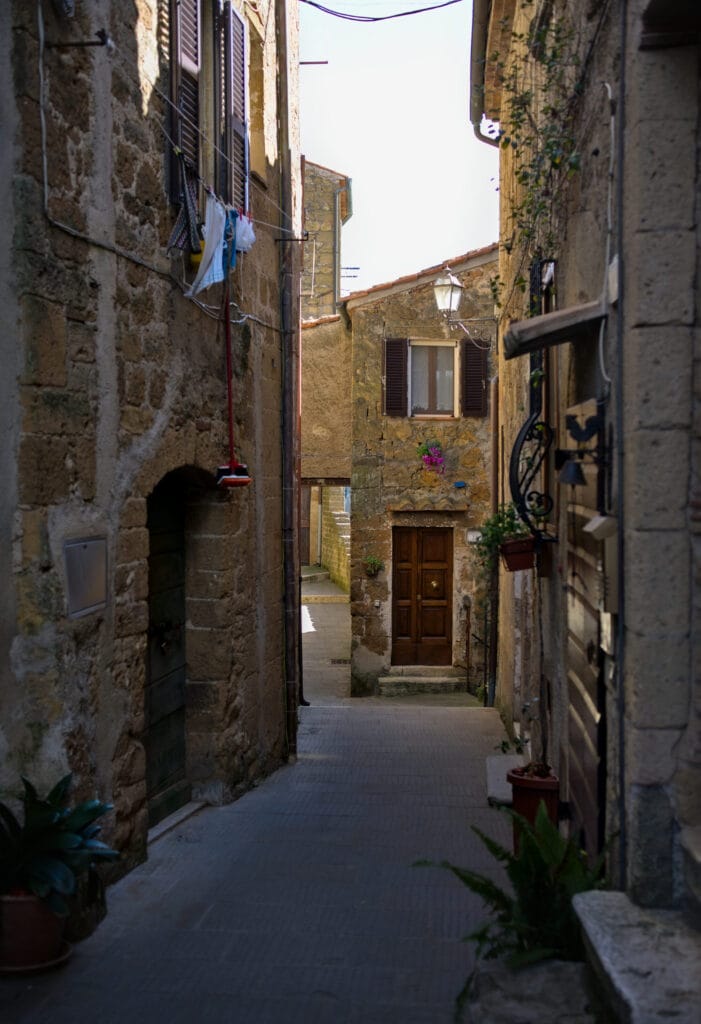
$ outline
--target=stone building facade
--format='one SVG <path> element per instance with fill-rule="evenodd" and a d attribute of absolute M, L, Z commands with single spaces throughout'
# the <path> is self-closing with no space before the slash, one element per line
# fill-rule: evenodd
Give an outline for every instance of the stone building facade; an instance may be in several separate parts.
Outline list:
<path fill-rule="evenodd" d="M 0 561 L 4 582 L 0 613 L 0 786 L 13 793 L 21 772 L 42 788 L 70 769 L 78 788 L 114 802 L 110 841 L 123 852 L 125 867 L 144 856 L 148 826 L 186 800 L 227 801 L 277 765 L 294 749 L 298 668 L 294 504 L 283 505 L 284 483 L 294 465 L 298 345 L 297 258 L 301 213 L 297 105 L 297 24 L 283 3 L 144 0 L 53 3 L 7 3 L 0 12 L 4 188 L 2 198 L 7 241 L 0 275 L 3 373 L 0 402 L 3 435 Z M 196 272 L 186 250 L 167 249 L 179 207 L 177 141 L 196 171 L 192 197 L 203 219 L 209 189 L 252 216 L 257 241 L 228 274 L 230 306 L 225 307 L 222 282 L 187 298 L 184 293 Z M 232 419 L 235 459 L 247 465 L 250 485 L 217 487 L 217 468 L 229 462 L 225 308 L 230 308 Z M 196 50 L 185 53 L 189 26 Z M 186 92 L 194 106 L 178 106 Z M 218 51 L 226 63 L 215 72 Z"/>
<path fill-rule="evenodd" d="M 342 226 L 352 217 L 352 191 L 350 178 L 304 158 L 303 166 L 304 198 L 304 223 L 306 235 L 304 250 L 302 285 L 302 316 L 304 321 L 316 320 L 322 317 L 336 315 L 341 293 L 342 276 L 341 259 L 341 244 Z"/>
<path fill-rule="evenodd" d="M 433 285 L 445 272 L 445 264 L 348 297 L 343 303 L 352 337 L 351 600 L 352 632 L 352 689 L 355 694 L 374 692 L 380 679 L 394 666 L 411 666 L 414 675 L 437 668 L 468 672 L 473 689 L 482 683 L 484 643 L 474 645 L 474 635 L 483 639 L 476 560 L 470 542 L 474 531 L 490 510 L 491 430 L 489 392 L 492 369 L 494 321 L 489 279 L 496 271 L 496 245 L 451 260 L 450 269 L 465 289 L 460 310 L 470 334 L 448 325 L 437 311 Z M 421 390 L 445 372 L 449 394 L 429 412 Z M 479 408 L 467 408 L 460 385 L 469 365 L 476 367 Z M 441 445 L 445 465 L 427 468 L 416 449 L 424 442 Z M 365 573 L 365 561 L 370 555 L 380 560 L 385 568 L 373 577 Z M 395 381 L 391 360 L 396 354 L 408 372 Z M 450 367 L 432 363 L 445 357 Z"/>
<path fill-rule="evenodd" d="M 530 414 L 545 444 L 543 464 L 530 486 L 540 504 L 553 502 L 545 521 L 533 521 L 541 542 L 538 571 L 501 575 L 497 700 L 527 735 L 545 707 L 550 750 L 573 831 L 593 851 L 615 834 L 609 860 L 612 879 L 639 905 L 697 911 L 701 900 L 701 783 L 700 653 L 701 563 L 699 465 L 701 335 L 699 331 L 699 19 L 690 4 L 636 0 L 627 4 L 550 2 L 487 4 L 477 0 L 473 15 L 472 118 L 477 134 L 489 135 L 481 114 L 497 121 L 501 136 L 498 367 L 501 435 L 502 492 L 533 514 L 523 490 L 509 486 L 509 467 L 519 474 L 537 446 L 521 432 Z"/>
<path fill-rule="evenodd" d="M 346 488 L 350 485 L 350 445 L 351 409 L 348 383 L 350 379 L 350 337 L 340 324 L 338 311 L 341 292 L 341 259 L 342 227 L 352 215 L 351 178 L 305 159 L 303 163 L 305 236 L 302 284 L 302 348 L 301 489 L 301 561 L 322 566 L 338 585 L 348 591 L 350 569 L 345 525 L 341 530 L 337 510 L 344 508 Z"/>

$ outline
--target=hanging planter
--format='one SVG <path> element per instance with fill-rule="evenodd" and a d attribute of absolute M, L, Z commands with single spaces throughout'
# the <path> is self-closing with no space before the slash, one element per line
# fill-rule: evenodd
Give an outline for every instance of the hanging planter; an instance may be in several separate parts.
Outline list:
<path fill-rule="evenodd" d="M 532 536 L 515 538 L 502 542 L 499 549 L 505 569 L 510 572 L 531 569 L 535 566 L 536 539 Z"/>
<path fill-rule="evenodd" d="M 425 441 L 417 446 L 417 453 L 421 458 L 423 467 L 428 470 L 442 475 L 445 471 L 445 460 L 440 443 L 433 441 Z"/>

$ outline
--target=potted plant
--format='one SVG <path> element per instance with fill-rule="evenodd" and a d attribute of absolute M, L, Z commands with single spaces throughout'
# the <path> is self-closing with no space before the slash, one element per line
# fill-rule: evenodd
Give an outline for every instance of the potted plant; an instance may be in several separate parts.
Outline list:
<path fill-rule="evenodd" d="M 60 780 L 45 798 L 40 798 L 35 788 L 26 778 L 22 778 L 24 793 L 20 798 L 23 806 L 23 822 L 19 820 L 7 804 L 0 802 L 0 970 L 7 972 L 33 970 L 54 966 L 65 961 L 71 949 L 63 938 L 63 925 L 69 910 L 68 897 L 75 893 L 78 880 L 98 861 L 114 861 L 120 855 L 97 838 L 101 828 L 95 821 L 113 807 L 96 799 L 84 801 L 72 807 L 65 807 L 72 779 L 71 773 Z"/>
<path fill-rule="evenodd" d="M 473 830 L 489 851 L 504 867 L 510 883 L 509 890 L 501 889 L 490 877 L 445 861 L 438 865 L 449 870 L 485 903 L 490 918 L 466 938 L 475 942 L 478 958 L 503 958 L 508 968 L 520 968 L 544 959 L 581 960 L 584 955 L 580 926 L 571 901 L 576 893 L 603 887 L 602 869 L 604 853 L 590 866 L 586 853 L 571 839 L 562 836 L 541 804 L 533 824 L 511 810 L 504 809 L 521 831 L 521 845 L 512 853 L 474 826 Z M 456 1001 L 457 1019 L 470 993 L 473 971 Z M 430 861 L 421 861 L 422 866 L 436 866 Z"/>
<path fill-rule="evenodd" d="M 511 768 L 505 776 L 512 787 L 512 807 L 518 818 L 524 818 L 533 824 L 542 802 L 550 820 L 557 827 L 559 816 L 559 779 L 554 773 L 548 759 L 548 725 L 545 711 L 538 696 L 531 700 L 524 702 L 522 706 L 523 715 L 528 723 L 536 726 L 533 732 L 538 742 L 537 750 L 526 764 Z M 504 741 L 501 749 L 505 751 L 513 745 L 517 753 L 525 753 L 526 743 L 521 736 L 512 741 Z M 520 834 L 518 820 L 514 821 L 514 848 L 518 849 Z"/>
<path fill-rule="evenodd" d="M 535 539 L 527 525 L 521 519 L 513 502 L 502 503 L 496 512 L 486 520 L 480 528 L 480 538 L 476 544 L 477 554 L 487 572 L 496 569 L 498 556 L 501 555 L 506 568 L 510 571 L 532 568 L 535 563 Z"/>
<path fill-rule="evenodd" d="M 384 564 L 381 559 L 372 554 L 367 556 L 363 559 L 363 563 L 366 575 L 370 577 L 374 577 L 381 571 L 384 569 Z"/>
<path fill-rule="evenodd" d="M 417 453 L 421 458 L 424 468 L 442 475 L 445 471 L 445 460 L 440 443 L 434 440 L 421 442 L 417 447 Z"/>

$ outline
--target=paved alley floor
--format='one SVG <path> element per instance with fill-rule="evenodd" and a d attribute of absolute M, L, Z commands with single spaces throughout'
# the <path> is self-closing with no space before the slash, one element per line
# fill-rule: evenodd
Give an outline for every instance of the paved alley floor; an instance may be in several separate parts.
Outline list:
<path fill-rule="evenodd" d="M 49 974 L 0 980 L 0 1020 L 5 1024 L 125 1024 L 230 1024 L 450 1024 L 454 1000 L 471 966 L 471 945 L 459 941 L 483 919 L 479 903 L 447 870 L 412 866 L 419 858 L 448 859 L 492 872 L 493 862 L 469 827 L 474 823 L 505 843 L 509 838 L 507 822 L 485 802 L 485 760 L 504 735 L 496 710 L 387 700 L 351 700 L 343 695 L 341 679 L 330 675 L 325 696 L 323 679 L 310 668 L 307 678 L 311 707 L 300 709 L 299 757 L 231 805 L 202 810 L 149 846 L 149 860 L 108 891 L 108 914 L 93 936 L 76 946 L 68 965 Z M 334 649 L 329 631 L 323 663 Z"/>

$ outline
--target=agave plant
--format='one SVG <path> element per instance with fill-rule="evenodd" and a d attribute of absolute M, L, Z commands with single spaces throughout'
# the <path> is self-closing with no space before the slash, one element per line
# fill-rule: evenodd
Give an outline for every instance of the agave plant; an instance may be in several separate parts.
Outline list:
<path fill-rule="evenodd" d="M 112 809 L 112 805 L 93 799 L 82 802 L 71 808 L 65 806 L 73 777 L 69 773 L 57 783 L 45 798 L 41 799 L 32 783 L 22 776 L 24 791 L 22 798 L 24 815 L 22 824 L 7 805 L 0 801 L 0 894 L 29 892 L 44 900 L 57 915 L 65 916 L 69 910 L 65 897 L 75 893 L 78 877 L 98 861 L 115 861 L 120 855 L 97 838 L 101 828 L 95 821 Z"/>
<path fill-rule="evenodd" d="M 604 853 L 591 865 L 586 854 L 572 839 L 562 836 L 549 817 L 542 800 L 533 825 L 509 808 L 502 808 L 520 827 L 520 842 L 517 852 L 506 849 L 473 825 L 472 828 L 492 855 L 504 866 L 510 885 L 508 889 L 501 888 L 492 878 L 445 861 L 437 865 L 429 861 L 417 862 L 421 866 L 439 866 L 449 869 L 465 886 L 484 900 L 490 918 L 465 938 L 475 943 L 477 956 L 486 959 L 503 957 L 508 965 L 516 969 L 547 959 L 582 960 L 584 953 L 580 927 L 571 899 L 577 893 L 602 887 L 605 883 L 602 873 Z M 471 973 L 457 998 L 455 1019 L 459 1021 L 469 993 L 473 975 Z"/>

